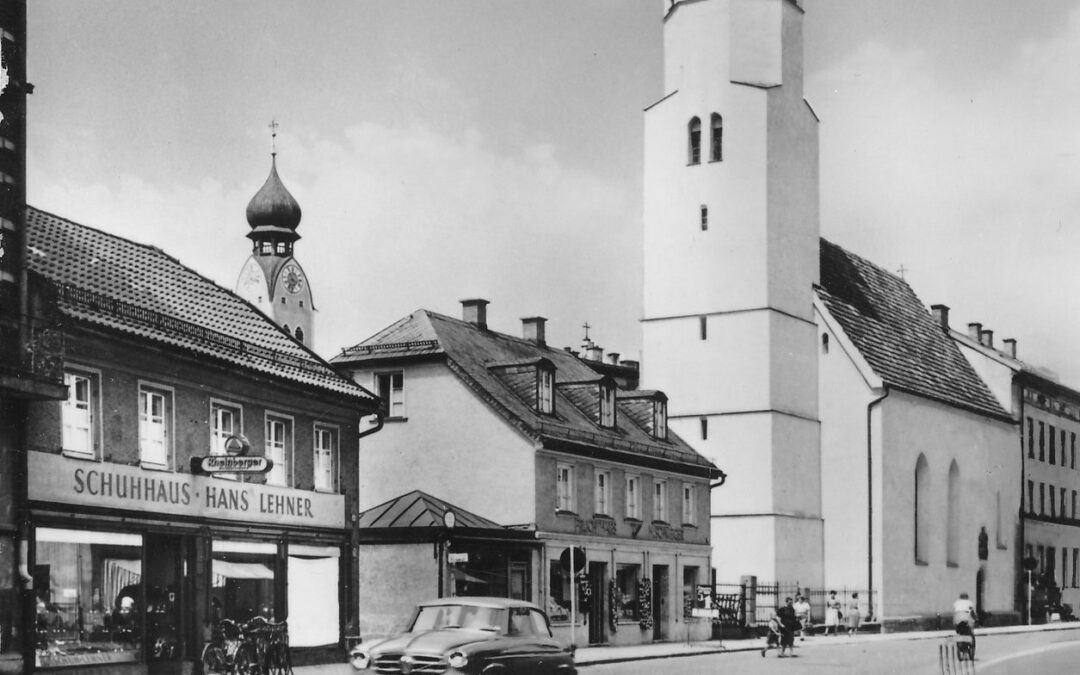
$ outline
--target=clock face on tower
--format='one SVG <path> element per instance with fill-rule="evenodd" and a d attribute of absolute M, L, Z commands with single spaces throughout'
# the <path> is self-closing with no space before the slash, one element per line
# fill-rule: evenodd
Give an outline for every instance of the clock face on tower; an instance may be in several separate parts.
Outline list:
<path fill-rule="evenodd" d="M 297 265 L 293 264 L 289 264 L 284 269 L 282 273 L 282 282 L 286 290 L 292 294 L 297 294 L 303 289 L 304 285 L 303 273 Z"/>

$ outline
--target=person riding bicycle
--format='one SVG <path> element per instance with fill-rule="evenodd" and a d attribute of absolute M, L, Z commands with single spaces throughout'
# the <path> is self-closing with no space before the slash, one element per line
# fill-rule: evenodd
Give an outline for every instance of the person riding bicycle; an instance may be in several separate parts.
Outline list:
<path fill-rule="evenodd" d="M 953 621 L 955 630 L 957 635 L 965 637 L 965 642 L 970 641 L 971 646 L 969 656 L 973 659 L 975 650 L 975 639 L 974 628 L 977 622 L 977 615 L 975 605 L 969 598 L 968 593 L 960 593 L 959 597 L 953 604 Z"/>

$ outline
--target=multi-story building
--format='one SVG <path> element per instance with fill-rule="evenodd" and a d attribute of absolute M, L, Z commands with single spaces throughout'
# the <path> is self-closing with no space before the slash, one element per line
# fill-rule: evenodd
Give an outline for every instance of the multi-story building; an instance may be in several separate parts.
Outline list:
<path fill-rule="evenodd" d="M 1080 489 L 1080 468 L 1077 464 L 1077 435 L 1080 431 L 1080 392 L 1062 383 L 1055 374 L 1018 358 L 1016 339 L 1004 339 L 1000 348 L 995 343 L 994 332 L 979 323 L 969 323 L 967 333 L 951 329 L 950 334 L 1003 406 L 1018 421 L 1017 462 L 1022 467 L 1019 512 L 1022 524 L 1023 556 L 1029 563 L 1030 577 L 1023 577 L 1020 598 L 1025 608 L 1031 600 L 1032 621 L 1046 621 L 1048 607 L 1060 592 L 1058 601 L 1074 608 L 1080 607 L 1080 515 L 1077 508 Z M 947 327 L 949 307 L 935 304 L 934 310 Z M 1027 583 L 1034 587 L 1029 596 Z"/>
<path fill-rule="evenodd" d="M 698 585 L 709 582 L 709 507 L 711 483 L 723 474 L 667 428 L 667 397 L 659 391 L 620 390 L 612 376 L 599 374 L 571 352 L 547 346 L 543 317 L 524 318 L 522 338 L 490 330 L 485 300 L 464 300 L 462 320 L 420 309 L 330 360 L 336 367 L 378 392 L 385 405 L 385 429 L 365 443 L 359 466 L 362 521 L 360 556 L 371 573 L 361 578 L 362 631 L 370 635 L 418 599 L 435 595 L 495 594 L 535 601 L 549 611 L 557 634 L 567 642 L 629 644 L 668 639 L 707 638 L 711 625 L 686 619 Z M 441 524 L 447 511 L 468 514 L 469 527 L 459 537 L 451 526 L 444 533 L 454 540 L 435 570 L 431 566 L 431 547 L 410 547 L 405 540 L 408 522 Z"/>
<path fill-rule="evenodd" d="M 62 365 L 67 400 L 30 403 L 23 449 L 27 460 L 28 547 L 24 568 L 37 610 L 24 618 L 20 628 L 31 646 L 26 671 L 40 668 L 58 672 L 191 672 L 214 619 L 246 620 L 256 615 L 288 620 L 294 663 L 339 661 L 347 623 L 355 619 L 358 570 L 351 547 L 357 502 L 357 454 L 360 417 L 378 410 L 376 397 L 344 377 L 250 304 L 179 263 L 164 252 L 31 208 L 28 228 L 30 265 L 60 316 L 65 349 Z M 225 469 L 246 462 L 258 465 L 273 460 L 269 473 L 200 473 L 191 462 L 208 456 Z"/>

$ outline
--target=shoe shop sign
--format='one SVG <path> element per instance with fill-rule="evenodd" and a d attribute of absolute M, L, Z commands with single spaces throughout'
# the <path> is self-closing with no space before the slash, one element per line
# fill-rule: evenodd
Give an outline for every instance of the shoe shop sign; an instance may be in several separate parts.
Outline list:
<path fill-rule="evenodd" d="M 100 462 L 37 451 L 29 451 L 29 499 L 39 501 L 160 513 L 242 522 L 294 525 L 340 529 L 345 525 L 343 495 L 271 486 L 243 479 L 243 473 L 258 473 L 259 463 L 251 463 L 247 472 L 241 472 L 232 460 L 265 458 L 234 456 L 210 456 L 199 460 L 215 459 L 204 475 L 131 465 Z M 217 473 L 240 474 L 239 480 L 228 480 L 212 475 Z"/>

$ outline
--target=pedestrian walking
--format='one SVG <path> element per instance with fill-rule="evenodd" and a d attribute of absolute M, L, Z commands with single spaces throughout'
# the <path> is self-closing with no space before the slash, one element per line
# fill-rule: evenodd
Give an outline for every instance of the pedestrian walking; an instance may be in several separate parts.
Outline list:
<path fill-rule="evenodd" d="M 824 635 L 836 635 L 842 618 L 841 603 L 837 596 L 836 591 L 830 591 L 829 595 L 826 601 L 826 605 L 824 631 Z"/>
<path fill-rule="evenodd" d="M 795 634 L 798 629 L 798 621 L 791 597 L 786 597 L 784 606 L 780 607 L 776 613 L 780 623 L 780 644 L 779 657 L 793 656 L 794 638 Z"/>
<path fill-rule="evenodd" d="M 781 638 L 781 624 L 775 611 L 769 618 L 766 636 L 766 644 L 761 650 L 761 656 L 764 658 L 768 649 L 775 648 L 779 651 Z"/>
<path fill-rule="evenodd" d="M 811 621 L 811 606 L 807 598 L 801 595 L 797 595 L 795 600 L 794 607 L 795 612 L 798 623 L 798 632 L 800 641 L 804 641 L 806 634 L 810 632 L 812 624 Z"/>
<path fill-rule="evenodd" d="M 851 600 L 847 609 L 847 631 L 849 636 L 853 636 L 858 632 L 861 621 L 861 616 L 859 608 L 858 593 L 854 592 L 851 596 Z"/>

